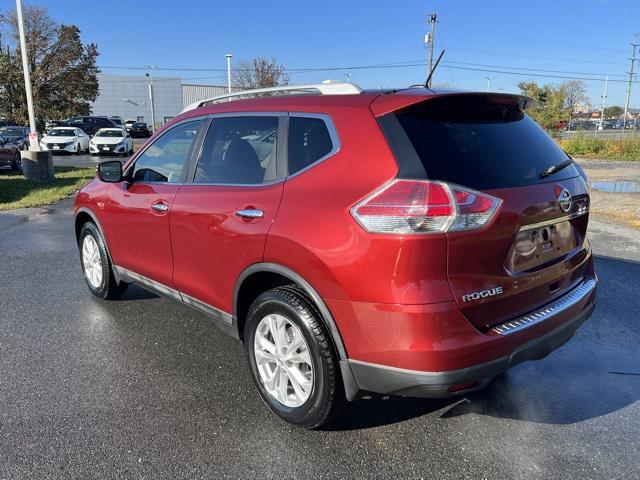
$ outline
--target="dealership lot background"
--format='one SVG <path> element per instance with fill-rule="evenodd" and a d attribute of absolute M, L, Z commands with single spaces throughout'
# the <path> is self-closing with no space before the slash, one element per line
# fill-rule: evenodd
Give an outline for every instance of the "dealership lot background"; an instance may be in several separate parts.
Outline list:
<path fill-rule="evenodd" d="M 151 125 L 152 121 L 149 87 L 152 86 L 153 92 L 156 127 L 165 124 L 176 116 L 187 106 L 199 100 L 227 94 L 227 87 L 218 85 L 186 84 L 178 77 L 168 77 L 134 76 L 99 74 L 99 95 L 92 106 L 93 114 L 99 116 L 119 116 L 126 120 L 131 119 Z"/>
<path fill-rule="evenodd" d="M 637 74 L 640 63 L 640 7 L 632 0 L 589 2 L 537 2 L 535 15 L 527 5 L 498 0 L 488 10 L 481 2 L 410 1 L 398 8 L 389 3 L 383 10 L 361 2 L 326 2 L 311 7 L 296 3 L 269 10 L 260 4 L 135 2 L 124 5 L 42 1 L 56 22 L 79 28 L 80 48 L 97 43 L 98 97 L 89 101 L 92 114 L 146 122 L 156 130 L 194 101 L 228 93 L 226 64 L 239 72 L 242 62 L 261 57 L 285 66 L 291 85 L 329 80 L 354 82 L 370 89 L 405 86 L 425 80 L 429 54 L 447 50 L 435 76 L 438 87 L 528 94 L 544 101 L 565 93 L 572 85 L 583 88 L 583 100 L 545 117 L 545 111 L 534 112 L 561 145 L 579 160 L 592 182 L 589 233 L 599 280 L 597 310 L 568 343 L 541 361 L 526 362 L 501 375 L 484 390 L 459 397 L 436 400 L 369 395 L 347 407 L 338 420 L 314 432 L 291 427 L 269 412 L 252 383 L 244 347 L 218 330 L 208 316 L 133 286 L 120 301 L 104 302 L 91 297 L 83 279 L 73 227 L 73 180 L 64 175 L 81 166 L 87 179 L 105 156 L 55 155 L 56 186 L 68 189 L 53 199 L 30 204 L 44 206 L 0 212 L 0 479 L 353 478 L 426 479 L 531 478 L 640 479 L 640 115 Z M 90 113 L 86 109 L 58 113 L 55 92 L 62 99 L 75 96 L 37 66 L 32 66 L 39 130 L 49 121 Z M 0 211 L 27 190 L 39 191 L 42 186 L 3 166 L 0 170 Z M 26 124 L 22 95 L 1 95 L 0 120 Z M 19 57 L 10 32 L 0 29 L 0 69 Z M 24 79 L 18 75 L 0 75 L 0 92 L 13 91 Z M 0 24 L 15 4 L 15 0 L 0 0 Z M 596 26 L 597 35 L 587 35 L 586 25 Z M 146 140 L 135 140 L 136 150 Z"/>

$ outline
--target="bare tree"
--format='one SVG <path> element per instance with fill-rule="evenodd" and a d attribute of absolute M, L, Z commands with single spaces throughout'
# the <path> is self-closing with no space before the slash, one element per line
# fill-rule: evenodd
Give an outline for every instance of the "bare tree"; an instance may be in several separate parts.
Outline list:
<path fill-rule="evenodd" d="M 250 89 L 265 88 L 289 84 L 289 77 L 283 65 L 279 64 L 275 58 L 268 59 L 263 57 L 256 57 L 249 61 L 243 60 L 238 63 L 233 75 L 234 86 L 244 89 Z"/>
<path fill-rule="evenodd" d="M 572 115 L 580 106 L 589 107 L 589 99 L 586 93 L 586 89 L 583 81 L 579 80 L 570 80 L 561 84 L 560 89 L 562 89 L 564 93 L 564 106 L 566 109 L 568 115 Z"/>

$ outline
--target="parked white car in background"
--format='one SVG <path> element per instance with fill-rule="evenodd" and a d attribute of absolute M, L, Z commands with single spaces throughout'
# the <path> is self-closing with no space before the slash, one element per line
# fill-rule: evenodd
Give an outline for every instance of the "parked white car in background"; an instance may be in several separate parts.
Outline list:
<path fill-rule="evenodd" d="M 89 150 L 91 155 L 104 154 L 114 154 L 129 155 L 133 153 L 133 139 L 121 128 L 104 128 L 97 131 L 96 133 L 89 143 Z"/>
<path fill-rule="evenodd" d="M 56 127 L 49 130 L 39 143 L 42 150 L 49 150 L 53 152 L 60 151 L 78 154 L 89 150 L 89 137 L 81 128 L 67 127 Z"/>

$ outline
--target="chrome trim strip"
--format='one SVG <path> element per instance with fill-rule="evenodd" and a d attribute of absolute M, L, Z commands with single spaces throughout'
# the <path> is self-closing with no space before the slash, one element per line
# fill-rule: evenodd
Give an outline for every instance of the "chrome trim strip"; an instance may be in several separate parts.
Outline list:
<path fill-rule="evenodd" d="M 182 301 L 182 297 L 178 291 L 156 281 L 122 267 L 113 264 L 113 268 L 122 279 L 122 280 L 138 284 L 158 294 L 166 296 L 179 301 Z"/>
<path fill-rule="evenodd" d="M 576 218 L 588 212 L 588 210 L 584 210 L 586 211 L 581 211 L 573 213 L 572 214 L 559 217 L 541 222 L 525 225 L 520 228 L 520 231 L 524 231 L 543 227 L 560 223 L 564 221 L 568 221 Z"/>
<path fill-rule="evenodd" d="M 588 278 L 566 294 L 540 309 L 523 316 L 517 319 L 506 322 L 490 329 L 490 332 L 501 335 L 508 335 L 530 327 L 546 320 L 568 309 L 576 304 L 593 291 L 597 283 L 595 279 Z"/>
<path fill-rule="evenodd" d="M 184 303 L 213 317 L 218 320 L 230 326 L 233 324 L 233 317 L 229 314 L 219 309 L 187 295 L 182 292 L 181 296 Z"/>
<path fill-rule="evenodd" d="M 192 297 L 182 293 L 170 287 L 122 267 L 114 265 L 114 269 L 119 276 L 125 281 L 135 283 L 156 293 L 178 301 L 203 312 L 211 316 L 216 320 L 223 322 L 227 326 L 233 325 L 233 317 L 229 314 L 223 311 Z"/>

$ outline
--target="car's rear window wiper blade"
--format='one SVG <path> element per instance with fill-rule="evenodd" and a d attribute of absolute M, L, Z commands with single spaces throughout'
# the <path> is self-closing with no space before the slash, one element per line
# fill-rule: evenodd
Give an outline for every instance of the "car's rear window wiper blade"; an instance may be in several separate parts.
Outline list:
<path fill-rule="evenodd" d="M 569 159 L 562 162 L 549 167 L 538 174 L 538 178 L 542 179 L 554 174 L 574 163 L 573 160 Z"/>

